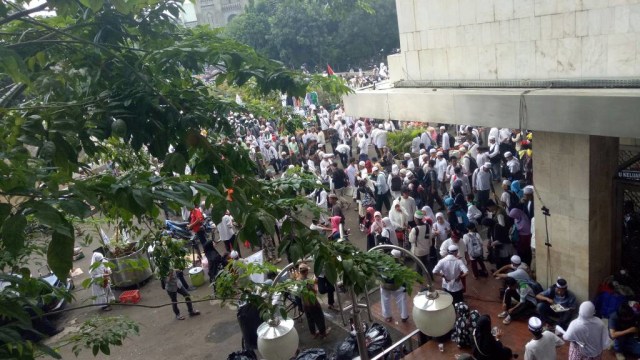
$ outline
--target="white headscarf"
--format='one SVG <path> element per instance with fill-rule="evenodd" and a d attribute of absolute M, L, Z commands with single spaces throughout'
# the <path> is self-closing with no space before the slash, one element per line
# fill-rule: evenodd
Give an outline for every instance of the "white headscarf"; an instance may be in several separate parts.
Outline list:
<path fill-rule="evenodd" d="M 589 301 L 585 301 L 580 305 L 578 318 L 572 321 L 563 337 L 565 340 L 575 342 L 580 346 L 580 351 L 583 356 L 590 357 L 595 357 L 601 354 L 610 344 L 610 339 L 608 331 L 601 319 L 595 317 L 595 307 L 593 303 Z"/>
<path fill-rule="evenodd" d="M 399 168 L 397 164 L 393 164 L 392 167 L 392 172 L 391 170 L 392 175 L 398 175 L 399 173 Z"/>
<path fill-rule="evenodd" d="M 94 252 L 92 256 L 91 262 L 90 265 L 92 265 L 96 262 L 102 262 L 104 258 L 103 254 L 98 252 Z"/>
<path fill-rule="evenodd" d="M 385 225 L 384 229 L 388 231 L 389 235 L 389 239 L 392 244 L 394 245 L 398 245 L 398 242 L 395 230 L 392 225 L 392 222 L 389 217 L 386 217 L 382 219 L 384 225 Z"/>
<path fill-rule="evenodd" d="M 102 263 L 104 262 L 104 255 L 98 252 L 94 252 L 92 256 L 91 263 L 90 262 L 91 267 L 89 271 L 89 273 L 92 277 L 93 278 L 98 277 L 102 277 L 105 273 L 107 270 L 106 266 Z M 95 266 L 93 265 L 97 262 L 101 264 L 94 267 Z"/>
<path fill-rule="evenodd" d="M 432 209 L 428 206 L 425 206 L 421 209 L 425 216 L 431 218 L 431 219 L 434 223 L 436 220 L 436 218 Z"/>

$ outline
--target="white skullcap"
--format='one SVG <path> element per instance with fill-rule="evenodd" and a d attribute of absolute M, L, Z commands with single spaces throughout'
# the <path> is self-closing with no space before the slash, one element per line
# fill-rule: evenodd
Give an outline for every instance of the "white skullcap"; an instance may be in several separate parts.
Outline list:
<path fill-rule="evenodd" d="M 404 156 L 405 158 L 409 158 L 412 156 L 408 153 L 405 153 Z"/>
<path fill-rule="evenodd" d="M 457 247 L 459 246 L 455 245 L 451 244 L 453 245 L 449 245 L 447 249 L 448 251 L 448 253 L 452 253 L 457 252 L 459 248 Z"/>
<path fill-rule="evenodd" d="M 233 250 L 230 254 L 230 258 L 234 259 L 238 259 L 239 255 L 237 251 Z"/>
<path fill-rule="evenodd" d="M 296 167 L 294 165 L 290 165 L 289 164 L 288 169 L 293 169 Z"/>
<path fill-rule="evenodd" d="M 514 155 L 510 152 L 505 152 L 504 156 L 507 157 L 511 157 Z"/>
<path fill-rule="evenodd" d="M 375 165 L 372 169 L 373 172 L 377 171 L 380 169 L 376 166 Z"/>
<path fill-rule="evenodd" d="M 433 148 L 429 150 L 429 153 L 436 153 L 437 150 L 434 148 Z"/>
<path fill-rule="evenodd" d="M 533 194 L 534 190 L 533 186 L 529 185 L 530 186 L 526 186 L 523 190 L 523 193 L 526 194 Z"/>
<path fill-rule="evenodd" d="M 510 259 L 511 263 L 515 265 L 520 265 L 521 263 L 521 258 L 517 255 L 513 255 Z"/>
<path fill-rule="evenodd" d="M 444 155 L 442 151 L 438 151 L 436 155 L 439 156 L 443 156 Z"/>
<path fill-rule="evenodd" d="M 383 129 L 383 125 L 381 124 L 379 124 L 378 127 L 379 129 Z"/>
<path fill-rule="evenodd" d="M 495 136 L 489 136 L 489 138 L 487 139 L 491 140 L 495 140 Z"/>
<path fill-rule="evenodd" d="M 502 185 L 505 186 L 509 186 L 511 185 L 511 181 L 507 180 L 503 180 Z"/>
<path fill-rule="evenodd" d="M 484 169 L 489 169 L 491 168 L 491 164 L 489 163 L 485 163 L 483 166 Z"/>
<path fill-rule="evenodd" d="M 446 129 L 445 126 L 440 126 L 440 130 L 445 130 Z"/>
<path fill-rule="evenodd" d="M 530 331 L 535 332 L 540 332 L 542 329 L 542 322 L 539 318 L 534 316 L 535 317 L 531 317 L 528 322 L 528 327 Z"/>
<path fill-rule="evenodd" d="M 365 162 L 363 161 L 361 161 L 357 164 L 360 166 L 365 166 Z"/>
<path fill-rule="evenodd" d="M 418 153 L 422 154 L 426 154 L 426 149 L 420 149 L 420 152 Z"/>
<path fill-rule="evenodd" d="M 395 249 L 391 251 L 391 255 L 396 258 L 400 258 L 402 254 L 400 250 Z"/>

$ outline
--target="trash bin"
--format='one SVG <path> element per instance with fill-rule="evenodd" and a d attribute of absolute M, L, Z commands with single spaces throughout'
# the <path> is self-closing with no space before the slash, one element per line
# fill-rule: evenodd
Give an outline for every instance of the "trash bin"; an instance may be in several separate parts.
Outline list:
<path fill-rule="evenodd" d="M 191 281 L 192 285 L 198 287 L 204 284 L 205 280 L 204 271 L 202 267 L 194 267 L 189 270 L 189 274 Z"/>

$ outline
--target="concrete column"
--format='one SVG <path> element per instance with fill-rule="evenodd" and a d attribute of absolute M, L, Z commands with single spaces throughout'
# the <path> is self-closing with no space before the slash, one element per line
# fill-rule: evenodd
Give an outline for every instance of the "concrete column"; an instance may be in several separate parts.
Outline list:
<path fill-rule="evenodd" d="M 616 173 L 618 154 L 618 138 L 545 132 L 535 131 L 534 136 L 534 181 L 536 190 L 542 201 L 536 197 L 536 257 L 537 279 L 544 286 L 551 285 L 559 275 L 567 279 L 570 288 L 582 302 L 593 296 L 600 282 L 611 273 L 612 253 L 614 249 L 612 220 L 613 214 L 613 179 Z M 550 209 L 551 215 L 548 219 L 549 235 L 552 247 L 548 248 L 544 245 L 546 238 L 544 217 L 541 212 L 542 202 Z"/>

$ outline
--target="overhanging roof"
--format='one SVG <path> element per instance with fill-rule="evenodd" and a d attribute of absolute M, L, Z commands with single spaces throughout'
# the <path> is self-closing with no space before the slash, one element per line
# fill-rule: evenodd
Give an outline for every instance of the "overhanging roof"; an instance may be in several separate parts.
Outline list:
<path fill-rule="evenodd" d="M 503 127 L 576 134 L 640 138 L 640 89 L 543 89 L 497 88 L 454 89 L 450 88 L 394 88 L 385 90 L 362 90 L 343 98 L 346 112 L 349 116 L 454 124 L 466 124 L 489 127 Z"/>

